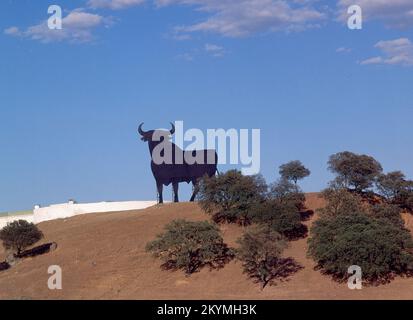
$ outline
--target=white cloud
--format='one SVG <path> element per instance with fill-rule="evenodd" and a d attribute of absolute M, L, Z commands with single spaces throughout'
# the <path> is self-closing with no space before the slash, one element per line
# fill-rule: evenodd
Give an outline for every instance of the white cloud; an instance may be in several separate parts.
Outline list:
<path fill-rule="evenodd" d="M 383 62 L 383 58 L 378 56 L 379 57 L 375 57 L 369 58 L 360 62 L 360 64 L 364 65 L 375 64 L 382 64 Z"/>
<path fill-rule="evenodd" d="M 386 25 L 396 27 L 406 27 L 413 24 L 413 0 L 338 0 L 339 14 L 341 20 L 346 21 L 348 18 L 347 10 L 350 5 L 359 5 L 363 11 L 363 18 L 366 20 L 379 20 L 384 21 Z"/>
<path fill-rule="evenodd" d="M 339 53 L 348 53 L 352 52 L 352 49 L 350 48 L 344 47 L 340 47 L 336 49 L 336 52 Z"/>
<path fill-rule="evenodd" d="M 205 44 L 204 48 L 206 52 L 210 54 L 214 57 L 220 57 L 224 56 L 225 52 L 225 50 L 223 47 L 213 44 Z"/>
<path fill-rule="evenodd" d="M 274 0 L 165 0 L 154 0 L 158 7 L 168 6 L 176 4 L 181 5 L 190 5 L 195 7 L 199 11 L 205 12 L 210 15 L 203 21 L 192 25 L 177 27 L 176 31 L 186 33 L 196 32 L 200 31 L 217 33 L 229 37 L 241 37 L 250 35 L 259 32 L 272 32 L 281 30 L 290 31 L 297 31 L 316 26 L 325 18 L 325 14 L 312 7 L 312 1 L 296 1 Z"/>
<path fill-rule="evenodd" d="M 97 14 L 87 13 L 80 9 L 77 9 L 70 12 L 67 16 L 62 19 L 62 29 L 58 29 L 52 30 L 48 28 L 47 20 L 33 26 L 28 27 L 25 31 L 21 31 L 16 27 L 7 28 L 4 32 L 9 35 L 25 37 L 28 38 L 46 43 L 55 41 L 88 42 L 94 39 L 93 38 L 92 30 L 97 27 L 110 24 L 110 19 L 105 18 Z"/>
<path fill-rule="evenodd" d="M 108 8 L 114 10 L 118 10 L 130 7 L 139 5 L 145 2 L 145 0 L 88 0 L 88 5 L 93 8 Z"/>
<path fill-rule="evenodd" d="M 20 33 L 20 31 L 18 27 L 13 26 L 13 27 L 8 28 L 4 30 L 4 34 L 9 35 L 19 35 Z"/>
<path fill-rule="evenodd" d="M 381 56 L 372 57 L 362 61 L 361 63 L 362 65 L 375 64 L 400 65 L 409 66 L 413 66 L 413 43 L 409 39 L 405 38 L 398 39 L 386 41 L 380 41 L 374 46 L 383 52 Z"/>

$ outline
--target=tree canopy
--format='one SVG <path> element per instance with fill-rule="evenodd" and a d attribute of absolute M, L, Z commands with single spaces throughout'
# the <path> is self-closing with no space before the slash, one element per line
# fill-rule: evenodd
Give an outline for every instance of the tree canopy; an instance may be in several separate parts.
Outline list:
<path fill-rule="evenodd" d="M 309 176 L 311 174 L 310 170 L 305 167 L 301 162 L 302 161 L 295 160 L 297 161 L 291 161 L 287 163 L 280 166 L 279 171 L 280 174 L 282 178 L 293 182 L 297 185 L 298 180 L 304 179 L 304 178 Z"/>
<path fill-rule="evenodd" d="M 158 235 L 157 239 L 147 244 L 146 250 L 164 262 L 163 267 L 167 269 L 183 269 L 188 274 L 194 273 L 204 266 L 207 265 L 214 268 L 222 267 L 228 261 L 233 258 L 234 254 L 232 250 L 228 248 L 224 242 L 219 229 L 216 225 L 206 221 L 194 222 L 183 220 L 175 220 L 165 226 L 165 233 Z"/>
<path fill-rule="evenodd" d="M 275 278 L 280 277 L 284 277 L 292 271 L 291 266 L 287 266 L 281 254 L 287 246 L 287 243 L 281 235 L 277 232 L 264 226 L 256 226 L 246 231 L 241 238 L 237 241 L 240 246 L 237 252 L 238 259 L 242 261 L 245 273 L 247 273 L 251 278 L 255 278 L 258 282 L 262 284 L 263 288 Z"/>
<path fill-rule="evenodd" d="M 380 163 L 372 157 L 367 155 L 360 155 L 346 151 L 332 155 L 328 162 L 329 170 L 337 175 L 336 181 L 347 188 L 353 188 L 358 192 L 362 192 L 371 187 L 372 187 L 377 177 L 382 173 L 383 169 Z"/>
<path fill-rule="evenodd" d="M 245 176 L 239 171 L 231 170 L 226 173 L 211 177 L 205 177 L 200 181 L 198 198 L 201 208 L 206 212 L 213 215 L 214 222 L 234 222 L 245 225 L 250 223 L 248 215 L 250 208 L 257 203 L 264 201 L 268 188 L 263 177 L 259 175 L 251 176 Z"/>
<path fill-rule="evenodd" d="M 18 220 L 10 223 L 0 231 L 0 238 L 3 242 L 3 245 L 6 250 L 15 250 L 18 255 L 26 248 L 34 244 L 43 238 L 43 234 L 37 227 L 37 226 L 24 220 Z"/>
<path fill-rule="evenodd" d="M 407 180 L 404 174 L 400 171 L 395 171 L 386 174 L 382 174 L 378 176 L 376 184 L 378 190 L 386 199 L 392 203 L 397 204 L 403 207 L 413 209 L 413 181 Z"/>
<path fill-rule="evenodd" d="M 338 279 L 343 280 L 348 278 L 347 270 L 350 266 L 357 265 L 362 268 L 363 279 L 368 282 L 378 282 L 387 281 L 393 273 L 402 274 L 413 271 L 413 242 L 409 231 L 395 223 L 391 223 L 386 219 L 384 220 L 380 217 L 374 217 L 363 212 L 350 212 L 335 216 L 325 216 L 316 221 L 311 230 L 312 236 L 309 240 L 309 253 L 323 270 Z"/>

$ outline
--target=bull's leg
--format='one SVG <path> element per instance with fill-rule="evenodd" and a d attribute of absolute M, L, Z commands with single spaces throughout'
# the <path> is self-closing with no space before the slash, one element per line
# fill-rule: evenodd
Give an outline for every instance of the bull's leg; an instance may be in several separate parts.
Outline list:
<path fill-rule="evenodd" d="M 178 196 L 178 192 L 179 184 L 178 182 L 173 182 L 173 186 L 174 198 L 174 202 L 179 202 Z"/>
<path fill-rule="evenodd" d="M 163 184 L 159 182 L 157 182 L 157 189 L 159 198 L 158 200 L 159 204 L 163 204 Z"/>
<path fill-rule="evenodd" d="M 193 188 L 193 193 L 191 197 L 190 202 L 194 202 L 197 194 L 199 190 L 198 184 L 196 180 L 194 180 L 193 182 L 192 180 Z"/>

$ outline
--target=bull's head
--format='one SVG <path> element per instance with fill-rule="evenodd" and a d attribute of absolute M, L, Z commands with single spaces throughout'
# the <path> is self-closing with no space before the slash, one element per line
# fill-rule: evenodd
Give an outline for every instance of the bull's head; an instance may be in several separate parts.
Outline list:
<path fill-rule="evenodd" d="M 161 141 L 166 138 L 175 133 L 175 126 L 172 122 L 171 124 L 172 128 L 170 131 L 160 130 L 155 130 L 145 131 L 143 130 L 143 126 L 144 122 L 139 125 L 138 131 L 139 133 L 142 137 L 142 141 L 149 142 L 157 142 Z"/>

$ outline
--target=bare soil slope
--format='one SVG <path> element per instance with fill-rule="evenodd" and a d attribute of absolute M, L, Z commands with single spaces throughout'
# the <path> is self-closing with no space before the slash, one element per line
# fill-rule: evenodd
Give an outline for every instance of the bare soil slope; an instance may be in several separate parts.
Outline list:
<path fill-rule="evenodd" d="M 208 216 L 201 211 L 197 204 L 181 203 L 122 213 L 90 214 L 65 220 L 59 220 L 42 223 L 40 227 L 47 238 L 43 242 L 52 241 L 58 242 L 58 250 L 45 255 L 27 259 L 10 269 L 0 273 L 0 299 L 193 299 L 413 299 L 413 278 L 404 279 L 398 278 L 389 284 L 377 287 L 368 287 L 358 291 L 350 291 L 345 284 L 338 284 L 314 269 L 314 262 L 306 257 L 307 239 L 292 241 L 284 256 L 296 259 L 304 268 L 294 274 L 287 280 L 261 290 L 260 286 L 253 283 L 243 272 L 239 262 L 233 261 L 220 270 L 211 270 L 205 269 L 187 278 L 182 272 L 162 271 L 158 260 L 152 258 L 144 249 L 147 242 L 153 240 L 156 235 L 162 231 L 164 225 L 174 219 L 181 218 L 192 220 L 207 220 Z M 48 275 L 47 270 L 50 265 L 60 265 L 63 271 L 63 290 L 52 291 L 47 288 Z M 231 225 L 221 226 L 225 239 L 229 245 L 235 245 L 235 241 L 242 233 L 242 228 Z M 315 194 L 307 194 L 307 207 L 313 210 L 322 206 L 324 201 Z M 406 225 L 413 230 L 413 220 L 411 216 L 405 215 Z M 317 218 L 316 214 L 306 224 L 310 225 Z M 4 252 L 0 250 L 0 259 L 4 259 Z"/>

